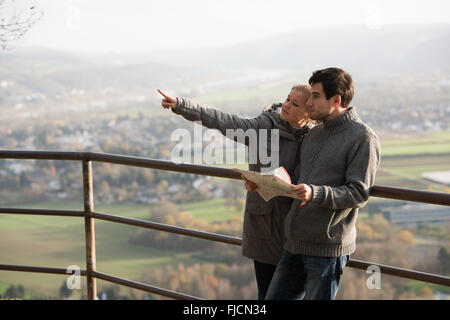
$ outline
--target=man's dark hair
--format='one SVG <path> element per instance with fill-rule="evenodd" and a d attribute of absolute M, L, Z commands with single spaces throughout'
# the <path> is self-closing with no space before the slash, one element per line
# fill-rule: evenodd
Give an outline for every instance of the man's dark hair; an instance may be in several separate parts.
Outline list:
<path fill-rule="evenodd" d="M 309 80 L 309 83 L 311 86 L 317 83 L 322 83 L 325 94 L 327 100 L 336 95 L 341 95 L 341 103 L 342 107 L 347 108 L 352 100 L 354 93 L 354 89 L 352 77 L 348 73 L 343 70 L 339 68 L 333 67 L 314 71 L 312 75 Z"/>

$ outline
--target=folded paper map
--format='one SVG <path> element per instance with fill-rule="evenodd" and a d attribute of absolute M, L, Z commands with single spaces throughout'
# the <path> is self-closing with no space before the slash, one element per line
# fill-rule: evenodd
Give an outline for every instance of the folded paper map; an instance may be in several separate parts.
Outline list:
<path fill-rule="evenodd" d="M 231 170 L 241 173 L 247 179 L 253 182 L 258 186 L 256 191 L 266 202 L 273 198 L 277 196 L 285 196 L 298 199 L 294 192 L 292 192 L 291 187 L 292 186 L 291 179 L 284 167 L 279 167 L 274 170 L 264 173 L 262 173 L 234 168 Z"/>

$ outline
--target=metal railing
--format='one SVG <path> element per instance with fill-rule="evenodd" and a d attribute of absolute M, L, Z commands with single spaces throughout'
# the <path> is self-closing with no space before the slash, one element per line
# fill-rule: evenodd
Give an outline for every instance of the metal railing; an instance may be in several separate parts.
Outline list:
<path fill-rule="evenodd" d="M 0 208 L 0 214 L 23 214 L 47 216 L 84 217 L 85 227 L 86 269 L 80 271 L 80 276 L 87 276 L 87 298 L 94 301 L 97 296 L 97 288 L 96 279 L 99 279 L 175 299 L 186 299 L 201 300 L 202 298 L 192 296 L 102 273 L 96 270 L 95 232 L 94 223 L 96 219 L 173 233 L 239 246 L 242 240 L 239 238 L 153 222 L 95 212 L 94 205 L 92 162 L 100 162 L 194 174 L 234 179 L 241 179 L 240 174 L 226 168 L 189 164 L 178 164 L 168 161 L 118 155 L 88 152 L 31 151 L 20 151 L 0 150 L 0 159 L 66 160 L 82 161 L 84 211 L 7 208 Z M 374 185 L 370 196 L 450 206 L 450 194 Z M 367 262 L 350 259 L 346 266 L 364 270 L 373 265 L 378 266 L 383 274 L 421 281 L 450 287 L 450 278 L 444 276 Z M 66 269 L 62 268 L 9 265 L 0 264 L 0 270 L 31 272 L 67 275 Z"/>

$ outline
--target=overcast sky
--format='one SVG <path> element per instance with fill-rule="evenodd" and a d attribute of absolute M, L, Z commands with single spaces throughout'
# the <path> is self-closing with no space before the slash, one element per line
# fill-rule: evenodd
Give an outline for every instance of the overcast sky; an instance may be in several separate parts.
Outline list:
<path fill-rule="evenodd" d="M 17 6 L 30 3 L 45 12 L 42 18 L 28 33 L 18 46 L 40 46 L 79 51 L 114 52 L 140 52 L 181 48 L 190 48 L 229 45 L 296 30 L 343 25 L 364 25 L 369 28 L 382 28 L 386 25 L 412 23 L 450 23 L 450 0 L 316 0 L 312 1 L 284 0 L 154 0 L 16 0 Z"/>

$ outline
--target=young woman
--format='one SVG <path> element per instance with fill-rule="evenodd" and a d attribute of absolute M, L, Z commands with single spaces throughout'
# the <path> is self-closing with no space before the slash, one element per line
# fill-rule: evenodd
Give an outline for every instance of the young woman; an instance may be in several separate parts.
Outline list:
<path fill-rule="evenodd" d="M 299 151 L 304 135 L 313 127 L 309 120 L 306 103 L 310 95 L 310 86 L 302 84 L 292 88 L 284 103 L 274 104 L 264 110 L 262 114 L 255 118 L 246 119 L 232 114 L 225 113 L 217 109 L 192 102 L 187 99 L 170 97 L 158 89 L 159 93 L 164 97 L 161 103 L 163 107 L 191 121 L 201 121 L 202 125 L 208 128 L 217 129 L 225 136 L 227 129 L 254 129 L 257 134 L 260 129 L 272 130 L 279 129 L 279 153 L 279 166 L 283 166 L 287 170 L 293 181 L 297 181 L 294 175 L 294 170 L 299 162 Z M 243 255 L 253 260 L 258 289 L 258 299 L 264 299 L 274 272 L 282 254 L 284 242 L 284 219 L 290 208 L 293 199 L 286 197 L 278 197 L 266 202 L 255 192 L 247 192 L 243 226 L 242 249 Z M 255 158 L 257 163 L 249 164 L 249 170 L 260 172 L 262 168 L 270 166 L 262 164 L 258 156 L 260 144 L 256 146 L 249 146 L 249 159 Z M 246 180 L 246 187 L 248 191 L 254 191 L 257 186 Z M 267 133 L 267 148 L 272 145 L 270 139 L 272 135 Z M 251 155 L 254 151 L 257 155 Z M 246 141 L 247 146 L 250 141 Z"/>

